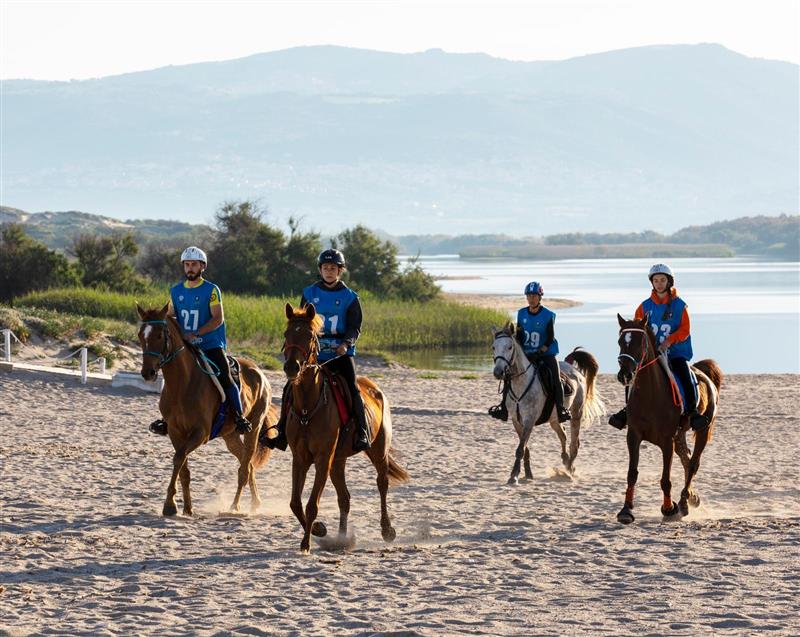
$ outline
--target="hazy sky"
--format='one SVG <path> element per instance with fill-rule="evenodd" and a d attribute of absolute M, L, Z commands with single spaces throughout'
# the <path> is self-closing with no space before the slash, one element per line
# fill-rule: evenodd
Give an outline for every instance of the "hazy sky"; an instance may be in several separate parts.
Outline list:
<path fill-rule="evenodd" d="M 330 44 L 407 53 L 438 47 L 450 52 L 485 52 L 497 57 L 524 60 L 561 59 L 594 52 L 653 44 L 715 42 L 749 56 L 800 62 L 798 43 L 800 13 L 798 0 L 539 0 L 483 2 L 429 0 L 425 2 L 378 1 L 364 2 L 144 2 L 49 2 L 0 0 L 1 40 L 0 77 L 61 80 L 97 77 L 176 64 L 237 58 L 255 53 L 303 45 Z"/>

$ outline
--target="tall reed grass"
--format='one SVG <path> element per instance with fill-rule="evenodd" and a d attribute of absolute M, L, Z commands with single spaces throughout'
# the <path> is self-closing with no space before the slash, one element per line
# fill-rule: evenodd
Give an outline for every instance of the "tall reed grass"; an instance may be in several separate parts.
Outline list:
<path fill-rule="evenodd" d="M 483 308 L 471 307 L 439 300 L 422 303 L 380 300 L 368 294 L 362 297 L 364 320 L 359 346 L 363 350 L 371 351 L 413 348 L 434 348 L 458 345 L 480 344 L 487 341 L 490 325 L 503 323 L 507 317 L 503 312 Z M 36 307 L 76 316 L 114 319 L 134 323 L 139 320 L 134 306 L 137 301 L 144 308 L 161 308 L 168 300 L 168 290 L 153 290 L 143 294 L 135 295 L 85 288 L 67 288 L 35 292 L 18 299 L 15 304 L 21 307 Z M 256 340 L 277 347 L 281 344 L 286 323 L 284 307 L 287 300 L 295 305 L 299 299 L 241 296 L 223 293 L 223 302 L 229 340 L 233 343 Z"/>

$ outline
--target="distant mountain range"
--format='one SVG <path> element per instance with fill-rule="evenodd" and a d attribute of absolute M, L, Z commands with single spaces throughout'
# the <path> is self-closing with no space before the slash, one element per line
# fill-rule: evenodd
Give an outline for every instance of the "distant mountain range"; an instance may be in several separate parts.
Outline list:
<path fill-rule="evenodd" d="M 723 257 L 737 255 L 758 255 L 770 258 L 800 260 L 800 215 L 780 215 L 737 218 L 703 226 L 697 225 L 685 227 L 670 235 L 664 235 L 651 231 L 636 233 L 571 233 L 540 236 L 497 234 L 471 235 L 407 235 L 393 236 L 383 232 L 378 233 L 382 239 L 392 241 L 403 255 L 459 254 L 466 258 L 518 258 L 535 259 L 627 257 L 657 255 L 665 258 L 679 256 Z M 167 220 L 120 220 L 78 211 L 32 213 L 7 207 L 0 207 L 0 227 L 5 223 L 21 223 L 27 234 L 44 243 L 50 248 L 64 251 L 80 234 L 109 235 L 116 233 L 132 233 L 140 247 L 153 242 L 178 247 L 194 244 L 208 249 L 216 239 L 216 230 L 206 225 L 192 225 L 184 222 Z M 329 238 L 322 236 L 323 244 L 328 245 Z"/>
<path fill-rule="evenodd" d="M 174 218 L 193 223 L 210 221 L 215 208 L 224 200 L 258 198 L 279 218 L 304 215 L 308 227 L 330 234 L 360 222 L 393 233 L 502 233 L 531 236 L 567 232 L 655 230 L 670 232 L 687 225 L 752 214 L 797 213 L 800 194 L 798 131 L 798 65 L 748 58 L 716 45 L 675 45 L 622 50 L 555 62 L 514 62 L 477 54 L 450 54 L 437 50 L 408 55 L 333 47 L 302 47 L 229 61 L 171 67 L 87 81 L 59 82 L 12 80 L 3 81 L 3 204 L 32 210 L 73 209 L 97 211 L 111 218 Z"/>

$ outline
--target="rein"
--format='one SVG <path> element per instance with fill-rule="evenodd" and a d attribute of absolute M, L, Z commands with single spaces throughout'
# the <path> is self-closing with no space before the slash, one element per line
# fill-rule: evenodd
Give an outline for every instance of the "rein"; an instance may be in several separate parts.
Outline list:
<path fill-rule="evenodd" d="M 537 376 L 537 369 L 530 361 L 526 359 L 527 365 L 522 371 L 516 374 L 509 373 L 517 352 L 516 348 L 512 346 L 512 354 L 510 360 L 502 356 L 494 356 L 494 362 L 501 360 L 505 362 L 507 366 L 506 374 L 509 381 L 509 394 L 518 405 L 530 390 Z M 533 373 L 529 382 L 521 394 L 517 396 L 510 383 L 511 379 L 519 377 L 526 373 L 532 367 L 534 367 Z M 513 337 L 502 331 L 495 336 L 495 341 L 504 337 L 514 340 Z"/>
<path fill-rule="evenodd" d="M 143 355 L 155 357 L 159 359 L 156 369 L 160 369 L 177 357 L 185 348 L 185 344 L 169 353 L 170 345 L 170 339 L 168 326 L 166 320 L 147 320 L 141 322 L 141 325 L 158 325 L 164 327 L 164 345 L 161 352 L 156 352 L 147 350 L 143 351 Z"/>
<path fill-rule="evenodd" d="M 297 418 L 301 425 L 305 428 L 321 408 L 328 403 L 328 380 L 325 374 L 323 374 L 322 383 L 322 389 L 315 405 L 309 414 L 308 409 L 302 409 L 299 413 L 295 408 L 294 403 L 291 408 L 291 413 Z M 322 367 L 318 365 L 313 365 L 317 367 Z"/>
<path fill-rule="evenodd" d="M 618 362 L 626 358 L 631 360 L 636 366 L 630 384 L 635 384 L 636 378 L 640 371 L 650 366 L 658 361 L 658 356 L 654 353 L 654 358 L 646 363 L 644 362 L 649 352 L 649 333 L 646 329 L 640 328 L 625 328 L 620 330 L 620 334 L 628 332 L 635 332 L 643 334 L 644 347 L 642 349 L 643 352 L 641 360 L 638 360 L 629 354 L 625 353 L 621 353 L 618 357 Z"/>

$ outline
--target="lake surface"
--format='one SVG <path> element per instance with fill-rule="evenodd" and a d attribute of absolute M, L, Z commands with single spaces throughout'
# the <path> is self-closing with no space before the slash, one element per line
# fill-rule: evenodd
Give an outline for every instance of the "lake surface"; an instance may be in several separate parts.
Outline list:
<path fill-rule="evenodd" d="M 679 293 L 689 306 L 695 359 L 714 358 L 726 373 L 800 373 L 800 262 L 764 261 L 747 258 L 728 258 L 690 259 L 670 259 Z M 426 271 L 436 276 L 474 278 L 452 278 L 438 281 L 444 291 L 451 292 L 519 295 L 520 307 L 526 304 L 522 291 L 527 281 L 538 280 L 545 288 L 545 306 L 549 297 L 570 299 L 582 303 L 577 307 L 557 310 L 556 333 L 562 356 L 578 344 L 588 349 L 599 359 L 602 372 L 617 372 L 617 313 L 630 318 L 638 304 L 648 296 L 650 288 L 647 273 L 654 260 L 646 259 L 561 260 L 555 261 L 514 260 L 470 260 L 451 255 L 420 257 L 419 262 Z M 487 370 L 491 369 L 491 348 L 488 327 L 486 347 L 466 348 L 404 356 L 418 364 L 431 368 Z"/>

